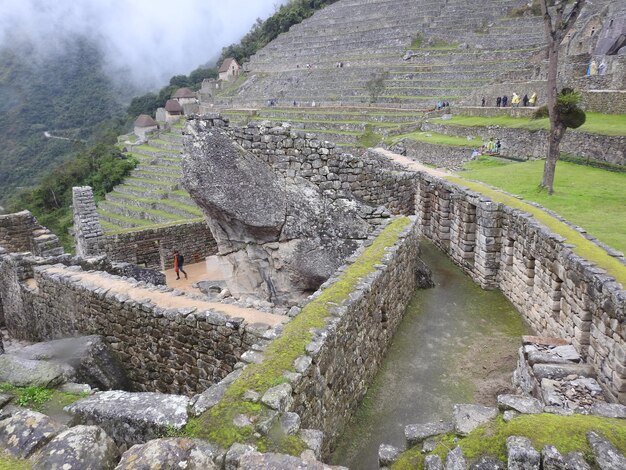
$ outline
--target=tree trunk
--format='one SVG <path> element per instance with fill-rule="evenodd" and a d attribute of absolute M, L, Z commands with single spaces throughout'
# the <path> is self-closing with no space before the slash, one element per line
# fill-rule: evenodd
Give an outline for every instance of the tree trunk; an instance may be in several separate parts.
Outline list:
<path fill-rule="evenodd" d="M 553 188 L 556 164 L 560 155 L 560 143 L 564 135 L 566 129 L 563 125 L 558 125 L 554 128 L 551 127 L 548 145 L 548 154 L 546 158 L 541 186 L 547 190 L 549 195 L 553 194 Z"/>

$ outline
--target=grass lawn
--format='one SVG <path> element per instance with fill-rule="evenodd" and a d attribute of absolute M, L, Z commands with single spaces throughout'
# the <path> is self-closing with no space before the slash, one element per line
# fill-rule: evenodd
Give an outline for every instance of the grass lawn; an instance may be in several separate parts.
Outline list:
<path fill-rule="evenodd" d="M 405 138 L 412 140 L 439 145 L 444 145 L 473 148 L 474 147 L 479 147 L 483 145 L 483 141 L 479 138 L 468 139 L 464 137 L 451 136 L 429 131 L 427 132 L 418 131 L 391 137 L 385 142 L 392 145 Z"/>
<path fill-rule="evenodd" d="M 532 130 L 549 129 L 549 121 L 547 118 L 534 120 L 522 118 L 515 118 L 508 115 L 489 117 L 459 116 L 455 115 L 450 120 L 436 120 L 437 124 L 475 127 L 492 126 L 496 125 L 509 128 L 519 128 Z M 574 130 L 568 130 L 568 132 L 578 132 L 576 131 L 613 136 L 626 136 L 626 114 L 616 115 L 612 115 L 588 112 L 590 113 L 586 113 L 587 118 L 585 124 L 579 128 Z"/>
<path fill-rule="evenodd" d="M 522 197 L 527 200 L 536 202 L 556 212 L 572 222 L 582 227 L 601 241 L 621 251 L 626 252 L 626 174 L 613 172 L 565 162 L 558 162 L 555 177 L 555 193 L 551 197 L 544 191 L 540 191 L 538 186 L 543 172 L 543 161 L 532 161 L 521 163 L 506 163 L 490 157 L 483 157 L 479 160 L 468 163 L 469 170 L 459 173 L 462 177 L 486 183 Z"/>

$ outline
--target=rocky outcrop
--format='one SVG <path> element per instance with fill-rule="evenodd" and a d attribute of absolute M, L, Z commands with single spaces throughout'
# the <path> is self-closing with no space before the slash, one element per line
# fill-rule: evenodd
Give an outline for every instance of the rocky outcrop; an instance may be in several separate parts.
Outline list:
<path fill-rule="evenodd" d="M 121 447 L 144 443 L 172 431 L 178 431 L 186 424 L 188 419 L 187 410 L 189 399 L 183 396 L 154 393 L 132 393 L 117 391 L 95 393 L 68 406 L 65 410 L 75 415 L 74 421 L 81 424 L 100 425 L 114 441 Z"/>
<path fill-rule="evenodd" d="M 109 470 L 114 469 L 119 458 L 118 448 L 111 438 L 100 428 L 96 426 L 76 426 L 58 435 L 36 454 L 33 459 L 33 470 L 57 470 L 74 469 Z"/>
<path fill-rule="evenodd" d="M 208 442 L 195 439 L 181 438 L 170 438 L 166 439 L 157 439 L 141 445 L 135 445 L 124 454 L 116 470 L 131 470 L 161 468 L 179 468 L 189 470 L 211 470 L 219 468 L 213 462 L 223 455 L 223 451 Z"/>
<path fill-rule="evenodd" d="M 10 364 L 9 358 L 13 355 L 12 362 L 14 375 L 18 372 L 17 366 L 36 366 L 36 370 L 44 370 L 49 373 L 60 372 L 61 377 L 53 379 L 57 383 L 44 384 L 46 377 L 39 375 L 40 386 L 52 386 L 62 382 L 86 383 L 95 388 L 102 390 L 111 390 L 128 389 L 129 383 L 123 368 L 101 336 L 94 335 L 74 338 L 69 338 L 33 344 L 17 350 L 11 355 L 4 355 L 0 361 L 7 361 L 6 365 Z M 0 362 L 0 374 L 2 373 L 5 362 Z M 0 380 L 19 385 L 10 379 L 4 380 Z M 33 379 L 38 375 L 32 374 Z"/>
<path fill-rule="evenodd" d="M 268 165 L 233 142 L 224 131 L 210 127 L 210 121 L 196 119 L 188 125 L 189 136 L 185 137 L 185 153 L 183 161 L 184 184 L 194 200 L 203 210 L 212 233 L 218 244 L 219 256 L 229 289 L 234 296 L 256 296 L 280 304 L 294 303 L 316 290 L 344 261 L 368 235 L 371 227 L 359 214 L 355 203 L 344 200 L 332 200 L 324 196 L 318 187 L 302 178 L 282 178 L 276 175 Z"/>
<path fill-rule="evenodd" d="M 23 458 L 27 458 L 45 445 L 58 433 L 67 428 L 43 414 L 26 409 L 14 412 L 10 417 L 0 421 L 0 445 L 6 452 L 15 457 Z"/>

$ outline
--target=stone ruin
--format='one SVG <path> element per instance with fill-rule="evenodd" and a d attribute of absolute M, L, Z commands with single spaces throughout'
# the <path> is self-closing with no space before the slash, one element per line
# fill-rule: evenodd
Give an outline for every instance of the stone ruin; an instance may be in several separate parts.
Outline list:
<path fill-rule="evenodd" d="M 315 184 L 299 176 L 283 178 L 275 174 L 271 167 L 232 141 L 225 131 L 212 126 L 212 121 L 197 119 L 188 124 L 183 163 L 184 185 L 192 197 L 205 213 L 209 227 L 218 245 L 219 256 L 229 290 L 236 297 L 259 296 L 276 304 L 293 304 L 315 291 L 345 260 L 369 234 L 371 227 L 359 212 L 359 206 L 355 201 L 328 198 Z"/>

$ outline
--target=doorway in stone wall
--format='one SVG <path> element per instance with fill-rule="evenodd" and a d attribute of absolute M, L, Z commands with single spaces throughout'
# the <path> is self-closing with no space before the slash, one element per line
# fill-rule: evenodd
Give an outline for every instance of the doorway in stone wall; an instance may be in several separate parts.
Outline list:
<path fill-rule="evenodd" d="M 161 256 L 160 243 L 158 239 L 153 239 L 149 240 L 145 240 L 137 243 L 136 248 L 136 264 L 143 267 L 161 269 L 163 268 L 163 264 Z"/>

